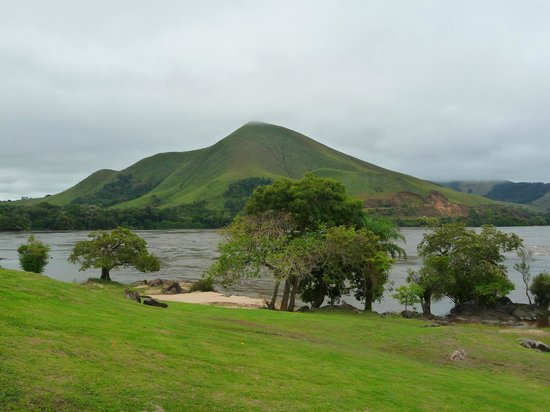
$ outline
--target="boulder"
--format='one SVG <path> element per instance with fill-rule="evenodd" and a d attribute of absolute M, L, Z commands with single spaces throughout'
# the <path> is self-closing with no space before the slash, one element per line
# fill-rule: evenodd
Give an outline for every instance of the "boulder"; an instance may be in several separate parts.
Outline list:
<path fill-rule="evenodd" d="M 143 304 L 151 306 L 161 307 L 163 308 L 167 308 L 168 306 L 166 303 L 160 302 L 155 299 L 154 299 L 149 296 L 144 296 L 143 299 Z"/>
<path fill-rule="evenodd" d="M 182 293 L 182 289 L 180 285 L 177 281 L 167 280 L 161 285 L 163 286 L 161 290 L 162 293 L 167 294 L 177 294 Z"/>
<path fill-rule="evenodd" d="M 147 281 L 148 286 L 155 287 L 157 287 L 163 285 L 166 281 L 162 279 L 158 278 L 155 279 Z"/>
<path fill-rule="evenodd" d="M 137 302 L 137 303 L 141 303 L 141 300 L 140 295 L 138 292 L 130 290 L 126 288 L 124 292 L 125 292 L 126 299 L 127 298 L 131 299 Z"/>
<path fill-rule="evenodd" d="M 536 341 L 532 339 L 526 338 L 521 338 L 517 340 L 520 344 L 520 345 L 526 348 L 535 349 L 544 352 L 550 352 L 550 346 L 549 346 L 542 342 Z"/>
<path fill-rule="evenodd" d="M 450 356 L 450 360 L 455 361 L 461 361 L 466 359 L 467 358 L 467 354 L 465 350 L 463 349 L 457 349 L 459 350 L 455 350 Z"/>
<path fill-rule="evenodd" d="M 297 312 L 309 312 L 310 310 L 309 306 L 307 305 L 303 305 L 305 306 L 302 306 L 295 311 Z"/>

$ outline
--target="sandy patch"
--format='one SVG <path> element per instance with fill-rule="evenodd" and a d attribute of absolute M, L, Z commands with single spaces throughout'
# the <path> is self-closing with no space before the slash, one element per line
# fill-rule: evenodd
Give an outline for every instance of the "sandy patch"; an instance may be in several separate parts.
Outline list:
<path fill-rule="evenodd" d="M 497 331 L 500 333 L 521 334 L 536 334 L 546 336 L 550 336 L 550 333 L 547 332 L 542 329 L 524 329 L 519 328 L 515 329 L 504 329 Z"/>
<path fill-rule="evenodd" d="M 189 293 L 168 295 L 164 294 L 160 295 L 150 295 L 152 298 L 163 301 L 178 302 L 200 304 L 221 305 L 226 307 L 243 308 L 265 308 L 267 305 L 265 300 L 260 298 L 254 298 L 243 296 L 235 296 L 237 295 L 226 296 L 220 293 L 214 292 L 193 292 Z"/>

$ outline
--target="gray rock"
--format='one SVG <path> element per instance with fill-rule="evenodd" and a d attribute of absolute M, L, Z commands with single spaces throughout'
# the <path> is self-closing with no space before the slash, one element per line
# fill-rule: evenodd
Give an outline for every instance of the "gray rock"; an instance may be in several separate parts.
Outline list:
<path fill-rule="evenodd" d="M 450 360 L 455 361 L 462 361 L 466 359 L 468 355 L 464 349 L 457 349 L 459 350 L 455 350 L 450 356 Z"/>
<path fill-rule="evenodd" d="M 166 281 L 162 279 L 158 278 L 154 279 L 147 282 L 148 286 L 155 287 L 163 285 Z"/>
<path fill-rule="evenodd" d="M 517 340 L 520 344 L 520 345 L 526 348 L 535 349 L 544 352 L 550 352 L 550 346 L 549 346 L 542 342 L 536 341 L 532 339 L 526 338 L 521 338 Z"/>
<path fill-rule="evenodd" d="M 295 311 L 297 312 L 309 312 L 310 310 L 309 306 L 305 305 L 303 306 L 302 306 Z"/>
<path fill-rule="evenodd" d="M 182 293 L 182 289 L 179 283 L 175 281 L 168 280 L 163 283 L 162 291 L 161 289 L 162 293 L 167 294 L 177 294 Z"/>
<path fill-rule="evenodd" d="M 149 296 L 144 296 L 143 299 L 143 304 L 151 306 L 161 307 L 163 308 L 167 308 L 168 306 L 166 303 L 157 301 Z"/>
<path fill-rule="evenodd" d="M 127 298 L 131 299 L 137 302 L 137 303 L 141 303 L 141 300 L 140 295 L 138 292 L 130 290 L 126 288 L 124 292 L 125 292 L 126 299 Z"/>

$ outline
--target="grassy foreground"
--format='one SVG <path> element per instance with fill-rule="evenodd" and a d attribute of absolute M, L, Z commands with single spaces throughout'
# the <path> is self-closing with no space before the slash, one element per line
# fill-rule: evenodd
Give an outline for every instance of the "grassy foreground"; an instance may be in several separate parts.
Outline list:
<path fill-rule="evenodd" d="M 522 348 L 515 340 L 520 336 L 550 342 L 550 334 L 505 333 L 499 328 L 471 325 L 430 328 L 422 321 L 343 313 L 282 313 L 260 310 L 242 310 L 173 303 L 166 309 L 148 307 L 123 298 L 123 286 L 98 284 L 77 285 L 58 282 L 39 275 L 0 269 L 0 410 L 91 411 L 184 411 L 188 410 L 347 411 L 425 410 L 546 411 L 550 402 L 550 355 Z M 462 362 L 450 362 L 449 354 L 459 348 L 464 348 L 470 357 Z"/>

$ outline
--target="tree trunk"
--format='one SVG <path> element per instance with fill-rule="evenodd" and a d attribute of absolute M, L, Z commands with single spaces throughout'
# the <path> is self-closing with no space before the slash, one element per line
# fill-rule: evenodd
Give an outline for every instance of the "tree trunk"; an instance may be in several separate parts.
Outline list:
<path fill-rule="evenodd" d="M 525 283 L 525 289 L 526 295 L 528 299 L 529 305 L 533 304 L 532 303 L 532 302 L 529 292 L 529 287 L 528 283 Z"/>
<path fill-rule="evenodd" d="M 268 306 L 268 309 L 274 310 L 278 294 L 278 292 L 281 281 L 277 279 L 275 282 L 275 283 L 271 300 Z"/>
<path fill-rule="evenodd" d="M 110 269 L 108 268 L 101 268 L 101 275 L 100 279 L 102 280 L 106 280 L 111 281 L 110 274 Z"/>
<path fill-rule="evenodd" d="M 288 308 L 288 304 L 290 292 L 290 284 L 287 278 L 285 281 L 284 288 L 281 305 L 280 310 L 285 312 Z"/>
<path fill-rule="evenodd" d="M 294 279 L 292 283 L 292 289 L 289 302 L 288 308 L 287 310 L 291 312 L 293 312 L 295 307 L 295 300 L 298 284 L 298 283 L 297 279 Z"/>
<path fill-rule="evenodd" d="M 366 275 L 365 277 L 364 275 L 363 280 L 364 282 L 363 287 L 365 302 L 364 310 L 367 311 L 372 311 L 372 289 L 369 281 Z"/>
<path fill-rule="evenodd" d="M 432 317 L 431 308 L 431 293 L 424 292 L 421 303 L 423 314 L 428 317 Z"/>

